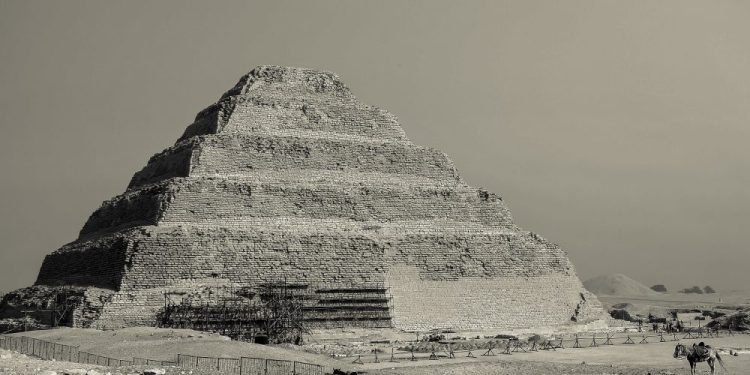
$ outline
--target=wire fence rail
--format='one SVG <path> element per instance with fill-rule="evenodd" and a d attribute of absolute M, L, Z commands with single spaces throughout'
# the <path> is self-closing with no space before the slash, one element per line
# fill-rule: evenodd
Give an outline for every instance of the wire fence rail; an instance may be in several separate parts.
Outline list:
<path fill-rule="evenodd" d="M 720 330 L 701 328 L 678 332 L 591 333 L 560 336 L 545 340 L 531 341 L 512 339 L 495 339 L 480 343 L 469 349 L 454 349 L 454 345 L 460 346 L 461 341 L 436 343 L 414 342 L 398 349 L 391 346 L 390 351 L 376 349 L 370 354 L 357 355 L 352 364 L 425 360 L 450 359 L 460 355 L 468 357 L 485 356 L 492 356 L 500 354 L 526 353 L 550 350 L 587 348 L 614 345 L 637 345 L 653 343 L 676 342 L 682 340 L 727 337 L 738 333 L 731 330 Z M 67 345 L 24 336 L 0 335 L 0 348 L 34 356 L 43 359 L 113 367 L 138 365 L 149 366 L 173 366 L 188 369 L 210 370 L 226 374 L 247 375 L 325 375 L 326 367 L 305 362 L 248 357 L 232 358 L 223 358 L 178 354 L 173 362 L 135 357 L 131 360 L 108 357 L 79 350 L 78 346 Z"/>
<path fill-rule="evenodd" d="M 325 375 L 325 367 L 316 364 L 294 361 L 247 357 L 235 358 L 221 358 L 178 354 L 175 361 L 164 361 L 135 357 L 131 360 L 108 357 L 79 350 L 79 346 L 72 346 L 24 336 L 14 336 L 0 335 L 0 348 L 34 356 L 46 360 L 54 360 L 113 367 L 140 365 L 147 366 L 174 366 L 189 369 L 215 370 L 226 374 L 249 375 Z"/>
<path fill-rule="evenodd" d="M 467 341 L 452 341 L 435 343 L 423 342 L 413 342 L 409 345 L 405 345 L 398 349 L 389 347 L 390 353 L 384 350 L 373 350 L 372 354 L 359 354 L 351 357 L 354 364 L 427 360 L 451 359 L 461 356 L 474 358 L 480 356 L 494 356 L 500 354 L 511 355 L 515 353 L 530 353 L 544 351 L 555 351 L 561 349 L 574 349 L 621 345 L 637 345 L 654 343 L 677 342 L 681 340 L 728 337 L 739 333 L 729 330 L 705 329 L 705 328 L 672 333 L 660 332 L 608 333 L 590 333 L 559 336 L 547 340 L 531 341 L 512 339 L 494 339 L 475 345 L 471 348 L 454 349 Z"/>

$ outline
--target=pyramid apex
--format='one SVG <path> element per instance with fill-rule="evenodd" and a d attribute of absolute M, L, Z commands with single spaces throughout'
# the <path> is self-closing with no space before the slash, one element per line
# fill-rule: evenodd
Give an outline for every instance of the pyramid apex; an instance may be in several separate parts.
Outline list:
<path fill-rule="evenodd" d="M 341 81 L 339 76 L 332 72 L 299 67 L 288 67 L 273 65 L 259 65 L 254 68 L 248 73 L 241 77 L 234 87 L 222 95 L 222 98 L 245 94 L 259 87 L 266 89 L 270 86 L 278 86 L 286 91 L 295 88 L 301 91 L 312 93 L 329 93 L 338 96 L 352 96 L 351 92 L 347 86 Z"/>

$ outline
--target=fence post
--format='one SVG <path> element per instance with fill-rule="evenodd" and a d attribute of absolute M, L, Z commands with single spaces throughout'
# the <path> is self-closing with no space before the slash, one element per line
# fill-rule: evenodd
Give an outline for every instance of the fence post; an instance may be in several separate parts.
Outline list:
<path fill-rule="evenodd" d="M 268 359 L 265 359 L 264 372 L 265 375 L 269 374 L 268 373 Z"/>

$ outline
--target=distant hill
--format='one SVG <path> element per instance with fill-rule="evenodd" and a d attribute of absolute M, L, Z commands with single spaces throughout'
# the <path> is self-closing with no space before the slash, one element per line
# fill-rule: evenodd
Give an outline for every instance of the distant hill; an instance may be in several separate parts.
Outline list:
<path fill-rule="evenodd" d="M 584 282 L 584 286 L 591 292 L 597 295 L 624 296 L 655 296 L 660 294 L 637 281 L 630 278 L 622 274 L 613 274 L 608 275 L 598 276 L 590 279 Z"/>

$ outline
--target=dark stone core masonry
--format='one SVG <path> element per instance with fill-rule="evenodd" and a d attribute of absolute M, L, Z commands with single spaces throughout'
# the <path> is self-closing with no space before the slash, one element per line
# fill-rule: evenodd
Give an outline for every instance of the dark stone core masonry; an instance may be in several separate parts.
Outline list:
<path fill-rule="evenodd" d="M 556 245 L 515 225 L 501 196 L 465 184 L 447 155 L 437 150 L 417 145 L 408 140 L 396 117 L 383 110 L 359 102 L 335 74 L 306 69 L 260 65 L 245 76 L 216 103 L 201 111 L 173 146 L 153 156 L 145 167 L 133 176 L 125 192 L 103 203 L 84 225 L 77 240 L 49 254 L 43 262 L 35 286 L 9 294 L 5 310 L 7 316 L 11 299 L 22 305 L 25 296 L 43 297 L 62 288 L 74 291 L 78 307 L 70 319 L 72 325 L 105 328 L 154 324 L 165 303 L 165 295 L 205 293 L 210 290 L 251 289 L 273 282 L 301 285 L 318 296 L 357 290 L 379 290 L 388 296 L 385 311 L 387 325 L 398 329 L 422 331 L 437 328 L 464 330 L 513 330 L 600 323 L 603 315 L 599 301 L 582 286 L 566 253 Z M 327 316 L 327 326 L 353 324 L 340 316 Z"/>

